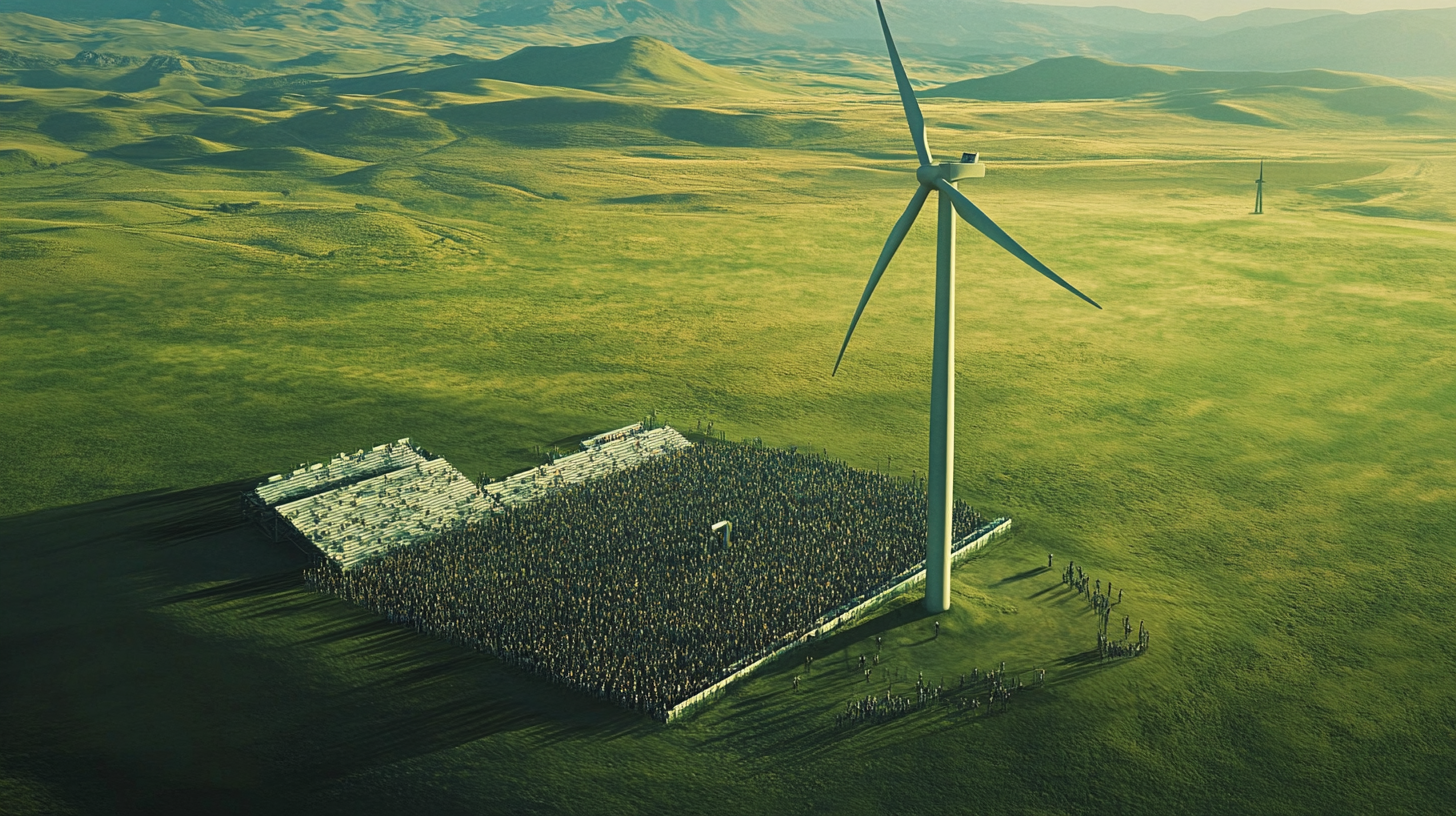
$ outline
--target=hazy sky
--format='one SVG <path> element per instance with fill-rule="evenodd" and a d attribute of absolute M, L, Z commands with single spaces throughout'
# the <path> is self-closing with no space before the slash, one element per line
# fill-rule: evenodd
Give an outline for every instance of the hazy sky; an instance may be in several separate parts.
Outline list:
<path fill-rule="evenodd" d="M 1152 12 L 1181 14 L 1203 19 L 1234 14 L 1266 7 L 1312 9 L 1331 9 L 1357 13 L 1397 9 L 1443 8 L 1456 6 L 1456 0 L 1268 0 L 1261 2 L 1254 0 L 1032 0 L 1043 4 L 1081 6 L 1119 6 Z"/>

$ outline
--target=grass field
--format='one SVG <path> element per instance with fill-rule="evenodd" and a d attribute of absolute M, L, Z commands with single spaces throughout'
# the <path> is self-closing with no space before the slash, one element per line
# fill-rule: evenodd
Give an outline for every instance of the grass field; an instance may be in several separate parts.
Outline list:
<path fill-rule="evenodd" d="M 1178 110 L 1165 99 L 1035 102 L 924 101 L 933 150 L 981 150 L 990 174 L 961 188 L 1042 260 L 1108 308 L 1092 311 L 963 228 L 958 297 L 958 495 L 1017 522 L 1017 532 L 955 572 L 955 607 L 936 642 L 913 599 L 819 647 L 814 673 L 794 692 L 795 663 L 769 670 L 686 722 L 666 727 L 536 682 L 482 656 L 421 639 L 300 586 L 302 555 L 238 525 L 235 492 L 256 475 L 408 435 L 471 475 L 532 466 L 535 447 L 656 414 L 685 430 L 711 419 L 730 436 L 821 448 L 858 466 L 924 474 L 935 221 L 923 217 L 881 285 L 836 378 L 828 373 L 881 241 L 913 190 L 911 152 L 895 99 L 846 89 L 816 99 L 791 88 L 720 100 L 560 90 L 487 79 L 452 90 L 389 90 L 207 106 L 222 90 L 176 76 L 136 92 L 0 85 L 0 258 L 1 572 L 0 810 L 7 812 L 632 813 L 1439 813 L 1456 800 L 1456 651 L 1449 589 L 1456 576 L 1456 305 L 1456 166 L 1442 109 L 1409 119 L 1332 108 L 1305 93 L 1222 102 L 1275 122 L 1249 125 Z M 865 684 L 851 663 L 881 633 L 889 666 L 952 676 L 976 666 L 1048 667 L 1050 682 L 992 718 L 921 714 L 872 728 L 836 732 L 831 715 Z M 1040 566 L 1051 551 L 1128 591 L 1120 609 L 1154 630 L 1151 654 L 1105 667 L 1087 663 L 1093 617 Z M 1249 216 L 1258 159 L 1267 158 L 1266 216 Z"/>

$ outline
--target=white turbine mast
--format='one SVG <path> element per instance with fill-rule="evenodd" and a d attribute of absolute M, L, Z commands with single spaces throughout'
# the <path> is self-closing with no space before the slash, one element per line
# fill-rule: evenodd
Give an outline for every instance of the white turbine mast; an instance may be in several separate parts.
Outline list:
<path fill-rule="evenodd" d="M 1102 307 L 1048 268 L 1010 237 L 956 187 L 960 180 L 985 177 L 985 167 L 974 153 L 964 153 L 960 162 L 933 163 L 926 138 L 924 119 L 890 33 L 880 0 L 875 1 L 894 73 L 919 162 L 916 176 L 919 187 L 888 237 L 855 312 L 834 368 L 836 374 L 855 328 L 875 288 L 932 191 L 937 192 L 939 204 L 929 461 L 925 608 L 934 613 L 950 610 L 950 560 L 952 532 L 954 436 L 954 311 L 956 214 L 992 241 L 1046 277 L 1093 306 Z"/>

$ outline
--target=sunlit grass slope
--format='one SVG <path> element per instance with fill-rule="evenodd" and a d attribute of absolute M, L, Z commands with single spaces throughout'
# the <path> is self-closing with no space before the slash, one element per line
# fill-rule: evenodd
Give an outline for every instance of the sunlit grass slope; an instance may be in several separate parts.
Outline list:
<path fill-rule="evenodd" d="M 732 72 L 703 63 L 661 41 L 649 37 L 633 36 L 611 42 L 571 47 L 529 47 L 492 63 L 481 72 L 482 77 L 526 84 L 599 89 L 655 90 L 676 93 L 704 90 L 731 95 L 753 92 L 754 85 Z"/>
<path fill-rule="evenodd" d="M 774 667 L 688 721 L 666 728 L 528 679 L 487 658 L 425 640 L 299 586 L 299 556 L 236 525 L 236 491 L 257 475 L 408 434 L 473 476 L 535 465 L 534 448 L 657 413 L 670 424 L 817 448 L 859 466 L 924 474 L 935 222 L 927 212 L 881 283 L 836 378 L 832 359 L 885 235 L 913 191 L 913 158 L 895 97 L 785 94 L 697 103 L 500 83 L 477 92 L 387 87 L 260 108 L 185 102 L 166 89 L 0 88 L 0 398 L 6 455 L 0 458 L 0 590 L 15 610 L 1 619 L 0 804 L 15 812 L 615 813 L 1439 813 L 1456 799 L 1456 662 L 1447 589 L 1455 574 L 1456 307 L 1456 170 L 1448 131 L 1291 107 L 1280 129 L 1184 116 L 1150 101 L 923 101 L 938 156 L 981 150 L 989 175 L 962 188 L 1030 250 L 1108 308 L 1089 309 L 963 228 L 959 248 L 957 493 L 979 507 L 1016 517 L 1017 534 L 956 571 L 956 605 L 936 641 L 912 602 L 817 646 L 815 668 L 794 693 L 798 661 Z M 854 661 L 883 635 L 885 669 L 953 678 L 976 667 L 1049 668 L 1049 683 L 994 718 L 917 714 L 883 727 L 835 732 L 831 714 L 866 687 Z M 1090 613 L 1040 567 L 1052 551 L 1127 589 L 1122 613 L 1153 627 L 1153 652 L 1139 660 L 1098 667 Z M 1266 216 L 1250 216 L 1258 158 L 1266 158 Z"/>

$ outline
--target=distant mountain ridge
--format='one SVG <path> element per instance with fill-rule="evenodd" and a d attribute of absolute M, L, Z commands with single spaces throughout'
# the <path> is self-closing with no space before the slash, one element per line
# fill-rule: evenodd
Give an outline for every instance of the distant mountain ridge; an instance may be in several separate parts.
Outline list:
<path fill-rule="evenodd" d="M 1240 124 L 1279 127 L 1315 119 L 1331 122 L 1342 119 L 1383 120 L 1387 125 L 1444 126 L 1456 125 L 1456 97 L 1378 76 L 1315 69 L 1289 72 L 1250 72 L 1208 71 L 1162 66 L 1126 65 L 1085 57 L 1069 57 L 1044 60 L 1006 73 L 970 79 L 919 93 L 918 96 L 1028 102 L 1144 98 L 1161 108 L 1202 119 Z"/>
<path fill-rule="evenodd" d="M 963 59 L 991 55 L 1039 58 L 1073 55 L 1211 69 L 1279 71 L 1318 68 L 1400 76 L 1456 76 L 1456 8 L 1350 14 L 1332 10 L 1263 9 L 1207 21 L 1109 6 L 1082 8 L 983 0 L 894 0 L 885 10 L 909 59 L 919 53 L 956 54 Z M 576 44 L 638 35 L 653 36 L 704 57 L 746 57 L 773 48 L 875 51 L 882 48 L 873 3 L 868 0 L 63 0 L 0 0 L 0 13 L 19 12 L 72 21 L 147 20 L 206 29 L 285 29 L 321 32 L 350 27 L 413 36 L 425 31 L 459 42 L 471 42 L 473 32 L 497 42 Z M 0 19 L 0 46 L 21 54 L 20 43 L 4 39 Z"/>
<path fill-rule="evenodd" d="M 1118 64 L 1088 57 L 1066 57 L 1048 59 L 1002 74 L 970 79 L 919 93 L 921 97 L 948 97 L 1006 101 L 1039 101 L 1123 98 L 1147 94 L 1209 89 L 1235 90 L 1284 86 L 1334 90 L 1396 84 L 1378 77 L 1316 69 L 1292 72 L 1210 71 L 1163 66 Z"/>
<path fill-rule="evenodd" d="M 273 73 L 234 63 L 196 57 L 161 54 L 139 57 L 86 50 L 69 59 L 33 57 L 0 48 L 0 69 L 19 69 L 9 77 L 15 84 L 36 87 L 75 87 L 132 94 L 159 86 L 170 77 L 184 77 L 220 94 L 208 104 L 282 111 L 292 106 L 288 98 L 324 101 L 342 94 L 361 95 L 437 93 L 510 97 L 535 94 L 518 88 L 486 87 L 481 83 L 575 89 L 612 94 L 688 97 L 733 97 L 775 89 L 769 84 L 698 60 L 664 42 L 642 35 L 576 46 L 529 46 L 496 60 L 449 54 L 362 75 L 338 76 L 320 73 Z"/>
<path fill-rule="evenodd" d="M 1334 14 L 1270 26 L 1238 29 L 1199 39 L 1172 39 L 1159 46 L 1143 49 L 1130 55 L 1131 61 L 1170 64 L 1209 69 L 1295 70 L 1305 68 L 1321 68 L 1396 76 L 1456 76 L 1456 8 L 1374 12 L 1362 15 Z"/>
<path fill-rule="evenodd" d="M 214 105 L 279 110 L 291 107 L 285 98 L 308 99 L 324 104 L 338 95 L 396 96 L 402 98 L 421 98 L 430 94 L 450 94 L 509 98 L 541 95 L 522 86 L 556 89 L 566 88 L 607 94 L 688 97 L 729 97 L 762 92 L 769 86 L 726 69 L 708 65 L 656 39 L 636 35 L 615 41 L 574 46 L 529 46 L 498 60 L 486 60 L 451 54 L 362 76 L 293 75 L 251 82 L 243 94 L 214 101 Z"/>
<path fill-rule="evenodd" d="M 1331 9 L 1307 9 L 1261 8 L 1234 15 L 1218 17 L 1194 23 L 1193 25 L 1173 30 L 1173 32 L 1182 35 L 1212 36 L 1248 28 L 1258 28 L 1302 22 L 1306 20 L 1330 16 L 1351 16 L 1347 12 Z"/>

